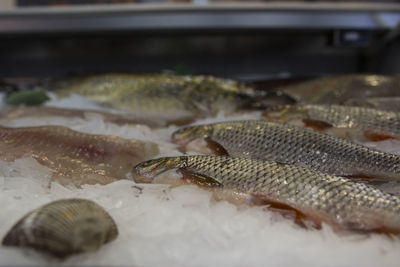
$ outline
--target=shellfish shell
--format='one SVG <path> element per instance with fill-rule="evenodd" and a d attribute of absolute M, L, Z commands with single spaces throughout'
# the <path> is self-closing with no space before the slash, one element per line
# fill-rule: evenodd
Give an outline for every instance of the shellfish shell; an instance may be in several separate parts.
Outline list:
<path fill-rule="evenodd" d="M 118 235 L 117 227 L 114 221 L 111 217 L 101 206 L 90 200 L 72 198 L 74 199 L 63 199 L 52 202 L 30 212 L 18 221 L 5 236 L 2 242 L 3 245 L 8 246 L 30 247 L 39 250 L 45 251 L 59 258 L 63 258 L 76 253 L 95 251 L 103 244 L 114 240 Z"/>

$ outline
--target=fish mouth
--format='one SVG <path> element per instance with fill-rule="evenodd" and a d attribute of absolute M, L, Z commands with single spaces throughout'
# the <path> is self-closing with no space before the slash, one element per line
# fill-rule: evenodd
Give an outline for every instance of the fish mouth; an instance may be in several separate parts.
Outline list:
<path fill-rule="evenodd" d="M 178 167 L 178 159 L 174 158 L 158 158 L 160 159 L 155 159 L 142 162 L 135 166 L 132 171 L 133 176 L 133 180 L 138 183 L 152 183 L 155 177 L 167 171 Z"/>

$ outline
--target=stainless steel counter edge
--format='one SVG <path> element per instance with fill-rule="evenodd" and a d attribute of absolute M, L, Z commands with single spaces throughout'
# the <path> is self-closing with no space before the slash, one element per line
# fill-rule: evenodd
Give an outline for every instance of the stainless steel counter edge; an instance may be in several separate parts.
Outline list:
<path fill-rule="evenodd" d="M 267 3 L 265 4 L 238 4 L 230 5 L 220 4 L 198 5 L 188 4 L 168 5 L 149 5 L 143 4 L 135 5 L 97 6 L 87 6 L 44 8 L 19 8 L 0 11 L 0 34 L 50 33 L 75 32 L 122 31 L 171 30 L 175 31 L 236 29 L 240 30 L 291 29 L 321 29 L 326 30 L 335 29 L 390 30 L 400 23 L 400 4 L 345 4 L 289 3 L 283 4 Z"/>

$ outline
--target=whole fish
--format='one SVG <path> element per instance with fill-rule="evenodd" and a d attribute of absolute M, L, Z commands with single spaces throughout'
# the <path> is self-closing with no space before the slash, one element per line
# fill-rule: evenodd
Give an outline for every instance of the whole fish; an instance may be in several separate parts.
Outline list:
<path fill-rule="evenodd" d="M 278 90 L 297 100 L 301 104 L 340 104 L 351 98 L 359 98 L 379 96 L 381 97 L 388 96 L 400 96 L 400 76 L 368 75 L 357 74 L 353 75 L 348 75 L 329 77 L 318 78 L 310 81 L 303 82 L 298 84 L 280 88 Z"/>
<path fill-rule="evenodd" d="M 386 153 L 363 146 L 340 138 L 290 124 L 257 120 L 249 120 L 247 121 L 235 121 L 185 127 L 173 133 L 172 138 L 175 143 L 187 148 L 199 141 L 206 140 L 208 147 L 213 151 L 204 152 L 225 155 L 271 160 L 311 168 L 315 170 L 330 174 L 345 176 L 370 177 L 400 180 L 400 156 Z M 200 153 L 204 150 L 204 145 L 200 143 L 201 148 Z"/>
<path fill-rule="evenodd" d="M 57 91 L 60 96 L 68 95 L 73 93 L 97 100 L 101 103 L 117 109 L 133 112 L 135 117 L 167 124 L 185 124 L 198 118 L 213 115 L 220 111 L 229 113 L 242 108 L 250 108 L 255 105 L 255 98 L 259 97 L 254 89 L 233 80 L 216 78 L 209 76 L 189 76 L 158 74 L 135 74 L 110 73 L 106 74 L 91 75 L 62 79 L 49 84 L 47 88 Z"/>
<path fill-rule="evenodd" d="M 270 120 L 287 122 L 294 121 L 302 121 L 307 125 L 318 128 L 331 127 L 340 128 L 364 132 L 367 136 L 378 139 L 395 138 L 400 139 L 400 114 L 398 113 L 371 108 L 334 105 L 300 105 L 290 106 L 286 105 L 273 107 L 263 113 L 263 116 Z"/>
<path fill-rule="evenodd" d="M 400 111 L 400 97 L 398 96 L 396 97 L 380 97 L 358 98 L 353 98 L 348 100 L 344 102 L 344 105 L 357 106 L 367 107 L 399 113 Z"/>
<path fill-rule="evenodd" d="M 76 253 L 91 252 L 98 250 L 101 245 L 117 238 L 118 232 L 116 224 L 109 214 L 100 206 L 92 201 L 84 199 L 62 199 L 50 203 L 36 209 L 28 213 L 15 224 L 3 239 L 2 244 L 8 246 L 29 247 L 47 252 L 61 259 Z"/>
<path fill-rule="evenodd" d="M 0 109 L 0 120 L 6 120 L 8 121 L 16 119 L 25 118 L 53 117 L 79 118 L 84 119 L 93 114 L 102 116 L 105 122 L 109 122 L 114 123 L 119 125 L 134 124 L 146 124 L 150 126 L 156 127 L 161 125 L 155 124 L 150 124 L 149 122 L 142 119 L 136 119 L 133 115 L 129 114 L 116 114 L 99 111 L 95 110 L 79 109 L 75 109 L 61 108 L 45 106 L 41 106 L 39 107 L 28 107 L 8 108 Z"/>
<path fill-rule="evenodd" d="M 364 184 L 355 182 L 343 177 L 332 176 L 306 168 L 292 165 L 254 159 L 207 156 L 180 156 L 182 157 L 162 158 L 151 160 L 141 163 L 134 168 L 134 177 L 137 182 L 151 183 L 156 176 L 169 170 L 176 169 L 182 174 L 184 179 L 199 185 L 230 191 L 258 199 L 264 200 L 274 206 L 290 208 L 296 210 L 318 224 L 322 222 L 328 223 L 339 229 L 347 229 L 367 231 L 379 231 L 396 233 L 400 232 L 400 198 Z"/>
<path fill-rule="evenodd" d="M 142 161 L 153 157 L 158 154 L 158 147 L 155 143 L 144 142 L 132 139 L 130 140 L 112 136 L 98 135 L 94 135 L 77 132 L 65 127 L 57 126 L 44 126 L 40 127 L 10 128 L 0 127 L 0 159 L 4 161 L 12 161 L 25 156 L 34 158 L 38 163 L 51 169 L 53 174 L 53 178 L 64 184 L 72 183 L 76 185 L 89 184 L 106 184 L 116 180 L 125 179 L 133 166 Z"/>

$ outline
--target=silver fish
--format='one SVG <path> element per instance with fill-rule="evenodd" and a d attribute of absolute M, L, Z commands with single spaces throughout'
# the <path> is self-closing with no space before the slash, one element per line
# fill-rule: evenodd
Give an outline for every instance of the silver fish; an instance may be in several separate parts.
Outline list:
<path fill-rule="evenodd" d="M 248 121 L 236 121 L 185 127 L 173 133 L 172 138 L 175 143 L 187 148 L 190 144 L 199 140 L 207 140 L 213 154 L 219 147 L 220 155 L 226 154 L 233 156 L 272 160 L 283 163 L 287 163 L 310 168 L 319 171 L 330 174 L 344 176 L 370 177 L 400 180 L 400 156 L 386 153 L 363 146 L 340 138 L 297 126 L 283 123 L 258 120 L 250 120 Z"/>
<path fill-rule="evenodd" d="M 318 224 L 322 222 L 328 223 L 338 229 L 369 231 L 380 231 L 392 233 L 398 233 L 400 229 L 400 198 L 370 186 L 341 177 L 333 176 L 309 169 L 292 165 L 260 160 L 244 158 L 205 156 L 180 156 L 182 157 L 161 158 L 147 161 L 139 164 L 133 170 L 136 182 L 151 183 L 156 176 L 169 170 L 176 169 L 183 174 L 184 179 L 199 185 L 248 195 L 253 198 L 260 199 L 277 206 L 292 208 Z"/>
<path fill-rule="evenodd" d="M 5 236 L 2 241 L 3 246 L 9 246 L 28 247 L 47 252 L 59 258 L 64 258 L 76 253 L 89 252 L 98 250 L 100 246 L 115 239 L 118 235 L 117 227 L 114 221 L 108 213 L 100 206 L 92 201 L 84 199 L 63 199 L 52 202 L 30 212 L 18 221 Z"/>
<path fill-rule="evenodd" d="M 278 106 L 270 108 L 263 113 L 263 116 L 269 120 L 287 122 L 295 122 L 302 121 L 307 125 L 315 128 L 322 127 L 320 128 L 331 127 L 352 130 L 355 132 L 357 131 L 371 137 L 373 139 L 378 139 L 393 138 L 400 139 L 400 114 L 392 112 L 371 108 L 334 105 L 299 105 L 291 106 L 288 105 L 284 106 Z"/>

